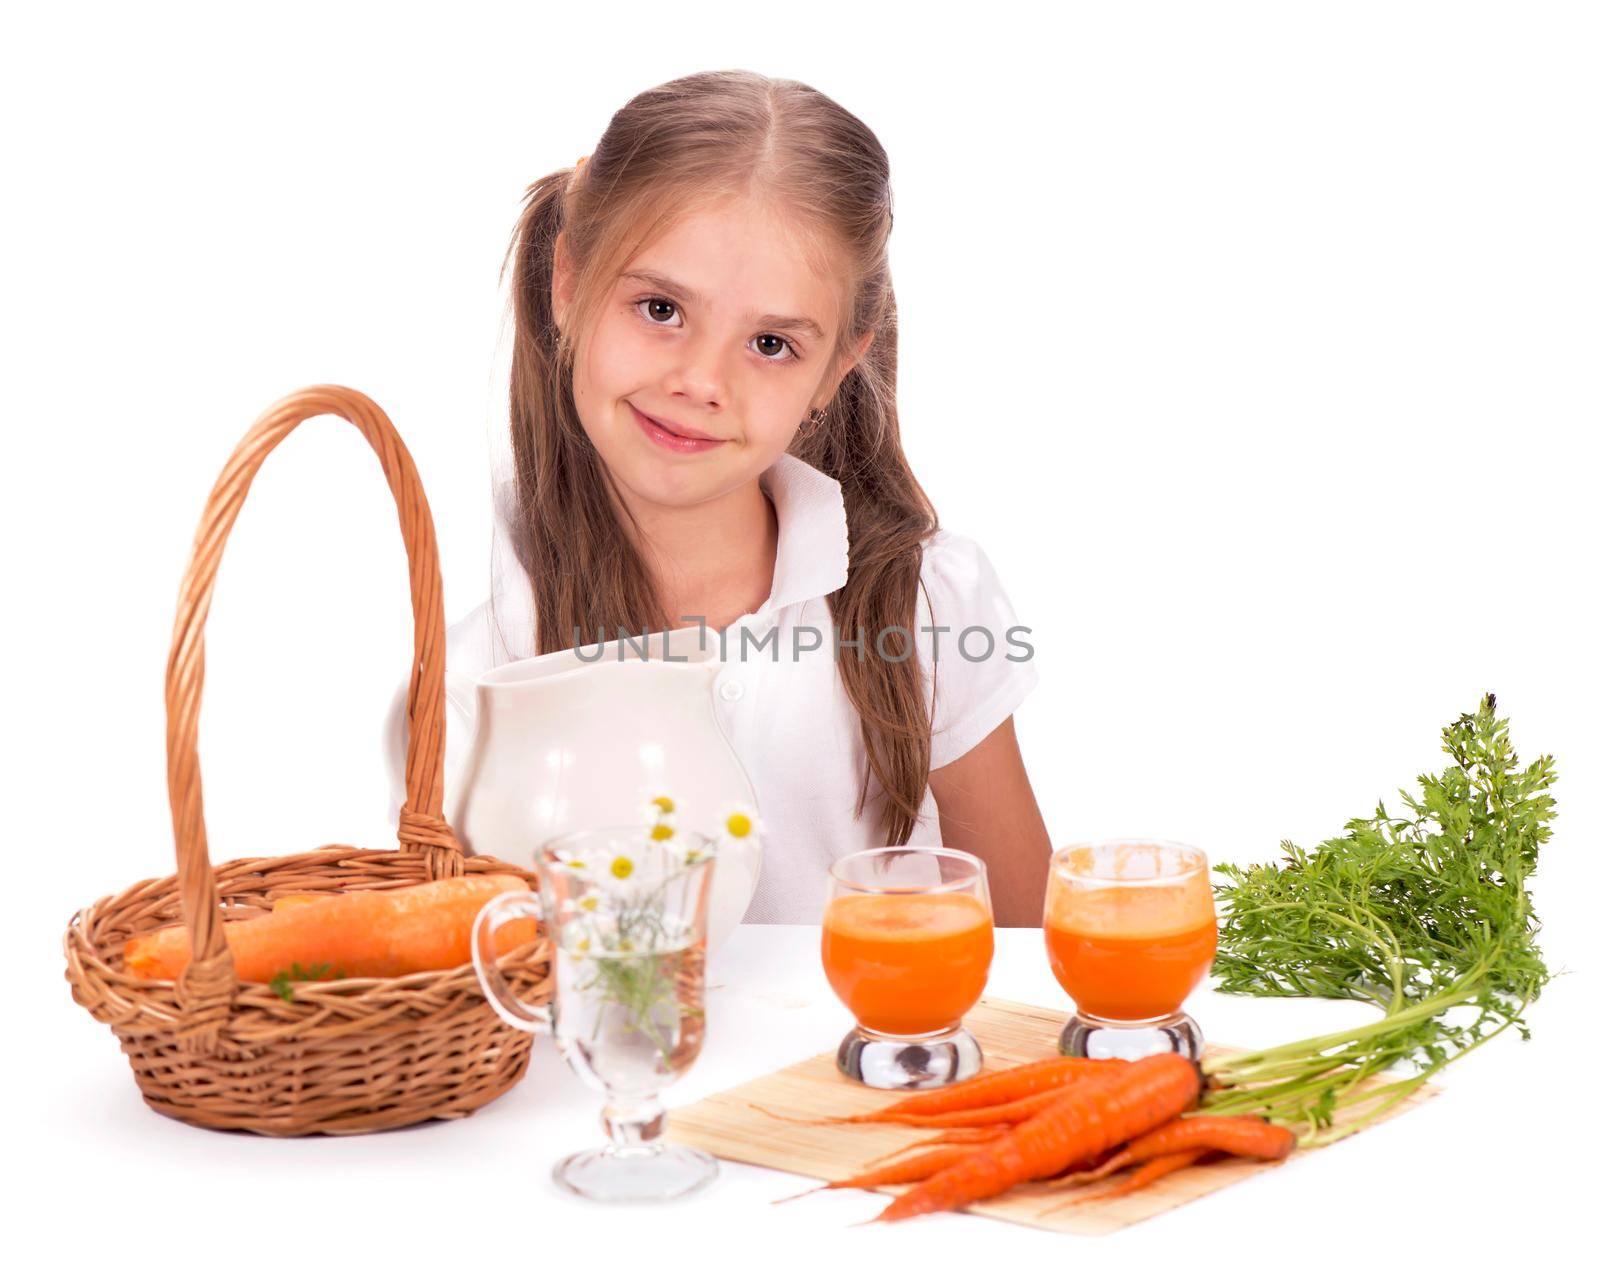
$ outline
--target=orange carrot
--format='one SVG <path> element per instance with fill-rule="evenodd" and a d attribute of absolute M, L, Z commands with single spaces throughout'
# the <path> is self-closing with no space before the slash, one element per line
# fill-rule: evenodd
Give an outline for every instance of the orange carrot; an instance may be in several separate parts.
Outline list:
<path fill-rule="evenodd" d="M 921 1140 L 869 1162 L 869 1165 L 904 1156 L 915 1150 L 935 1146 L 984 1144 L 1011 1129 L 1010 1124 L 996 1124 L 979 1127 L 955 1128 L 941 1134 Z"/>
<path fill-rule="evenodd" d="M 1202 1148 L 1193 1148 L 1157 1156 L 1138 1166 L 1122 1182 L 1086 1195 L 1079 1196 L 1051 1211 L 1062 1210 L 1079 1204 L 1117 1198 L 1130 1194 L 1173 1172 L 1189 1166 L 1210 1152 Z"/>
<path fill-rule="evenodd" d="M 877 1122 L 904 1115 L 928 1115 L 990 1107 L 1018 1100 L 1074 1082 L 1124 1069 L 1128 1063 L 1120 1060 L 1055 1057 L 977 1076 L 962 1082 L 911 1095 L 887 1107 L 865 1114 L 838 1118 L 835 1122 Z"/>
<path fill-rule="evenodd" d="M 1091 1078 L 1103 1078 L 1120 1072 L 1127 1062 L 1105 1063 L 1095 1062 L 1095 1066 L 1106 1064 L 1112 1067 L 1087 1074 L 1063 1072 L 1070 1082 L 1050 1087 L 1037 1084 L 1031 1093 L 1024 1093 L 1008 1101 L 969 1109 L 944 1106 L 935 1109 L 925 1101 L 919 1110 L 904 1110 L 901 1103 L 870 1112 L 817 1118 L 781 1114 L 751 1102 L 754 1108 L 771 1117 L 789 1122 L 816 1125 L 884 1123 L 926 1128 L 959 1128 L 1013 1123 L 1032 1116 L 1069 1089 Z M 1049 1077 L 1041 1075 L 1034 1078 L 1041 1080 Z M 1071 1059 L 1081 1064 L 1083 1059 Z"/>
<path fill-rule="evenodd" d="M 513 875 L 479 875 L 439 880 L 405 888 L 321 894 L 313 900 L 285 897 L 272 912 L 223 925 L 240 981 L 269 982 L 298 963 L 302 971 L 325 970 L 327 976 L 384 977 L 455 967 L 470 960 L 470 931 L 480 909 L 488 900 L 506 891 L 527 890 L 527 882 Z M 124 947 L 128 970 L 145 979 L 175 980 L 187 966 L 191 953 L 187 928 L 179 925 L 130 938 Z M 537 936 L 533 921 L 516 921 L 501 928 L 495 938 L 500 954 Z"/>
<path fill-rule="evenodd" d="M 966 1150 L 953 1148 L 929 1150 L 884 1166 L 873 1168 L 851 1177 L 835 1180 L 774 1202 L 780 1203 L 822 1190 L 853 1188 L 863 1189 L 916 1182 L 950 1167 L 968 1154 Z"/>
<path fill-rule="evenodd" d="M 947 1129 L 986 1128 L 1018 1122 L 1040 1112 L 1075 1086 L 1066 1086 L 1000 1105 L 940 1114 L 912 1114 L 890 1115 L 877 1112 L 869 1115 L 815 1118 L 780 1114 L 753 1102 L 747 1104 L 770 1117 L 794 1123 L 810 1125 L 832 1125 L 842 1123 L 880 1123 L 922 1128 Z"/>
<path fill-rule="evenodd" d="M 1136 1138 L 1123 1149 L 1088 1171 L 1069 1174 L 1041 1183 L 1046 1186 L 1074 1185 L 1099 1180 L 1121 1169 L 1145 1162 L 1155 1157 L 1190 1149 L 1211 1150 L 1258 1160 L 1284 1159 L 1293 1149 L 1297 1138 L 1291 1130 L 1252 1116 L 1194 1116 L 1176 1119 Z"/>
<path fill-rule="evenodd" d="M 1197 1065 L 1178 1054 L 1166 1053 L 1139 1059 L 1125 1069 L 1063 1090 L 1060 1099 L 994 1142 L 967 1153 L 963 1159 L 898 1196 L 875 1220 L 895 1221 L 933 1211 L 952 1209 L 993 1195 L 1024 1181 L 1052 1174 L 1149 1130 L 1180 1113 L 1197 1099 L 1202 1081 Z"/>
<path fill-rule="evenodd" d="M 847 1122 L 881 1122 L 913 1127 L 958 1129 L 987 1127 L 998 1124 L 1013 1124 L 1032 1117 L 1081 1085 L 1070 1084 L 1000 1104 L 974 1109 L 954 1111 L 938 1114 L 911 1114 L 853 1119 Z"/>

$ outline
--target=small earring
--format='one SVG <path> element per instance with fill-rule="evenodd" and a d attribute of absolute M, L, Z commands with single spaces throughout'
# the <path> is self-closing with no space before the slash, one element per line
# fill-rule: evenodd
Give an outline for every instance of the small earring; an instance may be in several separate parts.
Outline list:
<path fill-rule="evenodd" d="M 827 414 L 827 410 L 814 410 L 810 411 L 808 422 L 808 428 L 813 429 L 817 428 L 823 425 L 826 420 Z"/>

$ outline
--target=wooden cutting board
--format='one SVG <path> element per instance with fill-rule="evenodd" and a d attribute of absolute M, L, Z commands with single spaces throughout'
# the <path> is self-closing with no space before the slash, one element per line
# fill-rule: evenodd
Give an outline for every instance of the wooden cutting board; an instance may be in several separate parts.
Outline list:
<path fill-rule="evenodd" d="M 925 1131 L 890 1125 L 808 1126 L 774 1118 L 754 1108 L 759 1105 L 783 1115 L 814 1118 L 861 1112 L 897 1096 L 843 1079 L 830 1051 L 670 1112 L 667 1137 L 722 1158 L 828 1180 L 854 1175 L 867 1164 L 929 1134 Z M 966 1209 L 976 1214 L 1072 1234 L 1102 1236 L 1246 1178 L 1270 1172 L 1276 1166 L 1231 1159 L 1181 1170 L 1138 1192 L 1116 1199 L 1070 1206 L 1096 1186 L 1049 1190 L 1023 1186 Z M 1054 1055 L 1064 1014 L 1060 1011 L 986 998 L 964 1020 L 983 1048 L 987 1067 L 1001 1068 Z M 1393 1117 L 1439 1090 L 1427 1084 L 1384 1116 Z M 1212 1046 L 1206 1056 L 1234 1051 Z"/>

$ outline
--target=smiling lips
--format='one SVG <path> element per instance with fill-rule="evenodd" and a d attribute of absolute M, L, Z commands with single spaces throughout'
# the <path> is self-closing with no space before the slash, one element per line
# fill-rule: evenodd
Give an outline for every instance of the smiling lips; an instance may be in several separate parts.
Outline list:
<path fill-rule="evenodd" d="M 679 454 L 705 452 L 727 441 L 690 432 L 688 428 L 675 425 L 670 426 L 639 411 L 630 404 L 629 407 L 646 436 L 662 447 Z"/>

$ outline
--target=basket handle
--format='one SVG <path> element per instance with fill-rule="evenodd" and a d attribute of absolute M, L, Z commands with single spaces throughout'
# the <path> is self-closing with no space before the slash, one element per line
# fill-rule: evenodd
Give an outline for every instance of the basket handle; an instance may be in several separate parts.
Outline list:
<path fill-rule="evenodd" d="M 190 933 L 192 958 L 178 982 L 183 1041 L 189 1052 L 210 1053 L 228 1014 L 237 979 L 225 937 L 204 822 L 197 735 L 204 666 L 204 631 L 223 548 L 253 479 L 268 454 L 304 420 L 325 415 L 340 416 L 359 429 L 378 456 L 396 504 L 409 563 L 414 626 L 414 655 L 407 705 L 406 802 L 400 813 L 398 840 L 401 851 L 419 856 L 429 880 L 463 874 L 462 847 L 442 816 L 445 721 L 444 682 L 445 633 L 441 579 L 434 525 L 413 461 L 383 410 L 359 391 L 336 385 L 313 385 L 275 402 L 259 417 L 229 459 L 207 501 L 181 588 L 166 677 L 168 781 L 183 919 Z"/>

